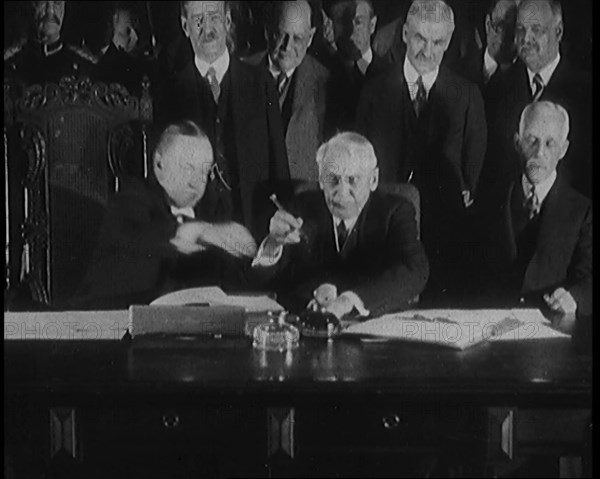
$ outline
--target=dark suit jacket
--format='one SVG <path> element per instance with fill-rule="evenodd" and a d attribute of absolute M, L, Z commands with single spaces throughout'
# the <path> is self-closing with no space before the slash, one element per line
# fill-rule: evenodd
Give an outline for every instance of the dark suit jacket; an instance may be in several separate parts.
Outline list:
<path fill-rule="evenodd" d="M 319 178 L 315 159 L 317 149 L 325 139 L 327 98 L 330 73 L 325 67 L 308 53 L 294 72 L 292 86 L 287 95 L 292 95 L 291 115 L 285 133 L 285 138 L 291 179 L 315 181 Z M 268 78 L 273 79 L 268 70 L 268 60 L 265 52 L 261 52 L 245 60 L 252 65 L 256 65 L 266 72 Z"/>
<path fill-rule="evenodd" d="M 233 162 L 238 168 L 243 218 L 245 225 L 258 232 L 264 228 L 256 224 L 258 214 L 268 202 L 269 185 L 279 180 L 289 180 L 289 170 L 277 97 L 273 84 L 267 77 L 265 72 L 242 62 L 231 56 L 230 64 L 231 84 L 229 112 L 232 116 L 233 132 L 237 157 Z M 174 84 L 168 86 L 159 109 L 160 122 L 164 124 L 170 121 L 190 119 L 202 124 L 205 113 L 202 107 L 195 65 L 192 59 L 176 77 Z M 257 185 L 264 185 L 268 190 L 260 191 Z"/>
<path fill-rule="evenodd" d="M 563 55 L 549 83 L 542 92 L 541 100 L 556 102 L 566 109 L 570 117 L 570 149 L 559 165 L 559 170 L 564 178 L 579 191 L 591 198 L 592 149 L 591 145 L 592 129 L 592 104 L 591 99 L 592 87 L 590 75 L 573 67 Z M 498 182 L 503 181 L 503 191 L 514 175 L 520 172 L 520 165 L 514 151 L 514 135 L 518 130 L 520 116 L 525 106 L 531 102 L 531 95 L 526 66 L 518 60 L 509 71 L 503 75 L 495 93 L 490 98 L 490 118 L 495 118 L 494 124 L 490 126 L 490 159 L 497 167 L 498 172 L 495 179 Z"/>
<path fill-rule="evenodd" d="M 566 184 L 559 175 L 543 204 L 540 214 L 540 227 L 534 255 L 526 267 L 524 276 L 521 284 L 507 284 L 508 278 L 515 278 L 512 274 L 517 252 L 512 213 L 510 207 L 517 188 L 521 188 L 520 181 L 510 185 L 503 209 L 496 222 L 490 239 L 492 247 L 490 251 L 494 273 L 496 280 L 494 285 L 515 302 L 520 294 L 542 304 L 542 294 L 553 292 L 557 287 L 563 287 L 571 293 L 578 305 L 578 311 L 583 314 L 591 314 L 592 308 L 592 208 L 589 200 Z"/>
<path fill-rule="evenodd" d="M 328 111 L 329 123 L 333 128 L 330 133 L 332 134 L 338 131 L 342 131 L 355 130 L 356 116 L 360 96 L 367 83 L 383 73 L 390 65 L 388 61 L 373 52 L 373 59 L 364 75 L 356 69 L 354 65 L 349 65 L 343 61 L 338 53 L 331 60 L 332 79 L 330 87 L 331 95 L 332 100 Z"/>
<path fill-rule="evenodd" d="M 131 178 L 109 202 L 96 249 L 83 284 L 72 303 L 72 307 L 91 308 L 125 308 L 132 304 L 145 304 L 170 291 L 196 286 L 220 284 L 225 275 L 225 271 L 234 261 L 216 249 L 188 256 L 181 255 L 169 242 L 175 236 L 178 224 L 171 212 L 164 192 L 155 179 L 143 181 Z M 195 209 L 196 218 L 208 221 L 213 219 L 197 205 Z"/>
<path fill-rule="evenodd" d="M 291 208 L 292 213 L 304 219 L 303 229 L 308 236 L 308 242 L 285 247 L 283 257 L 275 267 L 260 269 L 276 276 L 276 286 L 283 304 L 296 311 L 304 310 L 315 288 L 324 283 L 336 284 L 339 293 L 349 290 L 357 293 L 373 316 L 405 308 L 423 289 L 428 277 L 428 261 L 417 235 L 414 207 L 405 199 L 376 192 L 372 194 L 364 208 L 341 253 L 336 250 L 332 218 L 321 191 L 303 193 L 296 197 Z"/>
<path fill-rule="evenodd" d="M 422 114 L 427 120 L 424 141 L 416 137 L 414 131 L 415 115 L 403 72 L 403 62 L 398 62 L 389 73 L 378 78 L 368 85 L 360 100 L 357 117 L 358 130 L 367 136 L 373 144 L 378 158 L 381 180 L 385 182 L 407 182 L 413 168 L 426 168 L 417 184 L 421 189 L 424 184 L 432 184 L 437 189 L 444 189 L 458 201 L 463 190 L 475 191 L 482 166 L 486 147 L 486 120 L 481 95 L 476 86 L 441 66 L 438 77 L 429 94 L 427 106 Z"/>

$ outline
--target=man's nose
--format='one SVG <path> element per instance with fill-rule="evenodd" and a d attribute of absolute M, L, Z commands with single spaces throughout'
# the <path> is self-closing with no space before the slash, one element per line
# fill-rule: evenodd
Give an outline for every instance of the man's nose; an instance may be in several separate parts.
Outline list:
<path fill-rule="evenodd" d="M 428 57 L 428 59 L 431 55 L 432 47 L 431 42 L 426 42 L 423 47 L 422 51 L 424 56 Z"/>
<path fill-rule="evenodd" d="M 286 34 L 283 37 L 282 41 L 281 48 L 283 51 L 287 51 L 291 43 L 291 39 L 290 35 Z"/>
<path fill-rule="evenodd" d="M 528 44 L 533 44 L 535 39 L 532 29 L 528 28 L 526 28 L 525 31 L 523 38 L 523 43 Z"/>

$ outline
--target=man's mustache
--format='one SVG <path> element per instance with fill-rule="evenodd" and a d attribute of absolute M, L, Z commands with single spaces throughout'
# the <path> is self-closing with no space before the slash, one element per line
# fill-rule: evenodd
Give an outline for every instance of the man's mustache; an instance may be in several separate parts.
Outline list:
<path fill-rule="evenodd" d="M 53 14 L 48 14 L 50 15 L 45 15 L 40 19 L 40 23 L 48 23 L 53 22 L 59 25 L 61 24 L 60 20 L 57 15 Z"/>

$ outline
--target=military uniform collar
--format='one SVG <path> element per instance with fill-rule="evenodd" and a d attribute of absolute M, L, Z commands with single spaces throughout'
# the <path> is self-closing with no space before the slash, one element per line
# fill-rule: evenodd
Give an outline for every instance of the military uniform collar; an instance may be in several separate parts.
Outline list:
<path fill-rule="evenodd" d="M 47 57 L 55 54 L 61 51 L 63 47 L 63 43 L 61 39 L 58 40 L 50 44 L 42 44 L 42 51 L 43 55 Z"/>

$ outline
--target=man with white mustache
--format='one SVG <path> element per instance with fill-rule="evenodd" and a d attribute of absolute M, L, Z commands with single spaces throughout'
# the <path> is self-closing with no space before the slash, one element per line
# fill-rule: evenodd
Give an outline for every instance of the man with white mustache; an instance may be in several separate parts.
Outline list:
<path fill-rule="evenodd" d="M 590 201 L 567 184 L 557 168 L 569 148 L 569 115 L 563 107 L 550 102 L 541 101 L 532 103 L 525 108 L 521 116 L 518 133 L 514 137 L 522 172 L 519 178 L 511 184 L 505 197 L 504 207 L 491 230 L 489 266 L 492 266 L 492 290 L 499 294 L 506 306 L 514 306 L 520 303 L 536 307 L 546 307 L 559 313 L 590 315 L 592 310 L 592 209 Z"/>
<path fill-rule="evenodd" d="M 561 4 L 558 0 L 526 0 L 519 3 L 515 33 L 515 40 L 519 60 L 503 77 L 498 85 L 498 91 L 490 93 L 490 101 L 487 107 L 490 120 L 490 161 L 505 166 L 496 179 L 505 185 L 520 169 L 518 158 L 511 157 L 512 147 L 512 133 L 518 125 L 519 116 L 527 104 L 533 101 L 552 101 L 564 107 L 570 115 L 572 129 L 571 146 L 559 168 L 563 173 L 563 177 L 579 191 L 590 198 L 592 189 L 591 176 L 591 131 L 592 119 L 591 100 L 592 86 L 590 74 L 577 69 L 561 54 L 560 45 L 565 30 Z"/>

